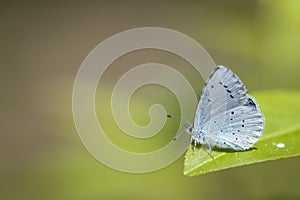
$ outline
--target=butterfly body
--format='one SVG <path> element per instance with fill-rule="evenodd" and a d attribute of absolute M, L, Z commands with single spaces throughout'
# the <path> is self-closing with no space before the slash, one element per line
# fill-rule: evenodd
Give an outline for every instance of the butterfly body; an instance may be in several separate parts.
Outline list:
<path fill-rule="evenodd" d="M 243 83 L 241 81 L 232 71 L 223 66 L 218 66 L 206 83 L 204 87 L 196 110 L 194 123 L 189 127 L 186 130 L 191 133 L 191 142 L 195 145 L 200 144 L 210 150 L 214 148 L 227 149 L 232 149 L 238 151 L 242 151 L 251 148 L 261 135 L 264 127 L 264 118 L 258 107 L 258 105 L 252 96 L 248 95 Z"/>

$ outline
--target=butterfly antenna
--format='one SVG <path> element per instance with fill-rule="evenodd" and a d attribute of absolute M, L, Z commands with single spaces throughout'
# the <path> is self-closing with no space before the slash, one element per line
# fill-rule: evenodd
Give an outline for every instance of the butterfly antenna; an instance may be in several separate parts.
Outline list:
<path fill-rule="evenodd" d="M 185 119 L 181 117 L 180 116 L 180 120 L 185 122 L 186 123 L 190 126 L 191 124 L 191 122 L 190 122 Z M 167 118 L 178 118 L 178 117 L 171 115 L 170 116 L 168 113 Z"/>
<path fill-rule="evenodd" d="M 187 129 L 184 129 L 172 139 L 172 141 L 176 141 L 186 130 Z M 191 123 L 185 119 L 181 117 L 180 116 L 180 120 L 185 122 L 186 123 L 187 123 L 190 127 Z M 176 116 L 170 115 L 168 113 L 167 118 L 178 118 Z"/>

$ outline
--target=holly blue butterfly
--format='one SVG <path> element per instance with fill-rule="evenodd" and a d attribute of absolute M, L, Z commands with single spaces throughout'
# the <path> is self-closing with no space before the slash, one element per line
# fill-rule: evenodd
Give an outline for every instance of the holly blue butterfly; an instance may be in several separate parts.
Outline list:
<path fill-rule="evenodd" d="M 229 69 L 223 66 L 217 66 L 217 67 L 206 83 L 204 87 L 196 110 L 194 123 L 186 128 L 187 132 L 191 133 L 191 144 L 194 143 L 194 149 L 199 143 L 210 151 L 214 148 L 225 149 L 231 149 L 237 151 L 242 151 L 251 148 L 255 142 L 257 142 L 264 128 L 264 118 L 254 98 L 248 94 L 244 85 L 237 75 L 235 74 Z"/>

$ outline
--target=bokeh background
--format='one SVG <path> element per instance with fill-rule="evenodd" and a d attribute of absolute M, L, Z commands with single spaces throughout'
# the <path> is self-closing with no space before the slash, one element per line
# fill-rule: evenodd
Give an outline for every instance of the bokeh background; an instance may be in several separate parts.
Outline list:
<path fill-rule="evenodd" d="M 300 89 L 299 75 L 300 71 L 300 0 L 250 0 L 172 1 L 125 1 L 1 1 L 0 12 L 0 63 L 1 89 L 0 190 L 0 199 L 165 199 L 300 199 L 299 182 L 300 176 L 299 172 L 300 158 L 294 158 L 257 164 L 190 178 L 183 176 L 183 156 L 168 167 L 158 171 L 146 174 L 129 174 L 116 171 L 101 164 L 89 154 L 79 140 L 72 117 L 71 101 L 74 78 L 81 63 L 88 53 L 100 42 L 114 34 L 133 28 L 147 26 L 158 26 L 172 29 L 185 33 L 196 40 L 205 47 L 216 63 L 228 66 L 241 77 L 250 92 L 279 89 L 296 90 Z M 97 94 L 97 114 L 111 134 L 110 139 L 123 148 L 133 151 L 150 151 L 164 145 L 173 137 L 178 128 L 177 121 L 168 122 L 163 132 L 166 136 L 157 135 L 149 141 L 136 140 L 122 134 L 112 121 L 111 114 L 103 110 L 116 80 L 125 72 L 136 65 L 149 62 L 163 63 L 173 67 L 189 77 L 198 96 L 204 83 L 200 76 L 194 74 L 191 66 L 176 55 L 154 50 L 143 50 L 125 55 L 114 62 L 100 82 Z M 145 86 L 137 91 L 133 97 L 130 106 L 133 118 L 141 125 L 149 123 L 147 112 L 150 105 L 159 102 L 165 105 L 168 112 L 179 113 L 178 103 L 175 96 L 167 89 L 157 86 Z"/>

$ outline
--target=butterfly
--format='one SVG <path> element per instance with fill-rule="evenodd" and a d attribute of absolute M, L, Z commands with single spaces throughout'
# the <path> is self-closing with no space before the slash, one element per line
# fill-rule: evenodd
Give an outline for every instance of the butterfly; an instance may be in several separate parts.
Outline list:
<path fill-rule="evenodd" d="M 262 135 L 264 127 L 264 117 L 260 110 L 258 105 L 253 97 L 248 94 L 244 85 L 237 75 L 235 74 L 229 69 L 223 66 L 218 66 L 208 79 L 202 91 L 200 99 L 195 114 L 194 123 L 187 127 L 186 131 L 192 135 L 190 141 L 194 146 L 194 151 L 198 144 L 199 144 L 206 148 L 211 152 L 213 148 L 222 149 L 230 149 L 236 151 L 242 151 L 251 148 L 258 140 Z"/>

